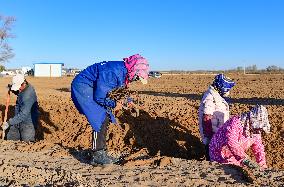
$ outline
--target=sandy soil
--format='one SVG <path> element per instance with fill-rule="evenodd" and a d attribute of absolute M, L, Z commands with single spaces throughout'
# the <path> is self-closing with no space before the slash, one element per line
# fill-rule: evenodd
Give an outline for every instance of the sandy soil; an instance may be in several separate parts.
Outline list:
<path fill-rule="evenodd" d="M 138 91 L 141 110 L 139 116 L 135 117 L 126 111 L 117 115 L 118 124 L 110 124 L 108 132 L 108 147 L 115 156 L 123 155 L 126 159 L 119 165 L 111 165 L 103 167 L 89 165 L 91 138 L 91 129 L 85 117 L 79 114 L 75 108 L 70 98 L 70 83 L 73 78 L 27 78 L 36 89 L 40 107 L 40 127 L 37 134 L 38 142 L 29 144 L 21 142 L 0 141 L 0 186 L 7 185 L 47 185 L 51 184 L 77 186 L 111 185 L 116 186 L 159 186 L 163 185 L 170 186 L 190 186 L 207 185 L 232 186 L 250 185 L 260 185 L 279 186 L 284 185 L 284 152 L 283 148 L 284 128 L 284 75 L 229 75 L 238 83 L 231 93 L 232 101 L 231 108 L 232 114 L 238 114 L 255 104 L 262 104 L 267 105 L 272 131 L 269 135 L 263 135 L 269 169 L 264 172 L 252 174 L 234 167 L 204 161 L 204 152 L 198 130 L 198 119 L 197 112 L 202 94 L 207 88 L 213 79 L 213 75 L 178 75 L 170 76 L 166 75 L 159 79 L 150 79 L 149 84 L 144 87 L 139 84 L 133 84 L 129 89 Z M 5 92 L 4 87 L 10 82 L 10 78 L 0 78 L 0 108 L 2 113 L 0 117 L 1 122 L 4 114 Z M 12 116 L 16 97 L 12 96 L 9 116 Z"/>

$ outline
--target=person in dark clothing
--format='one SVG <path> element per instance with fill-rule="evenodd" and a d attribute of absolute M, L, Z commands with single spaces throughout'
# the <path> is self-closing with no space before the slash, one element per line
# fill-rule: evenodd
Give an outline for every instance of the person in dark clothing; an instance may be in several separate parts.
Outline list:
<path fill-rule="evenodd" d="M 8 130 L 7 136 L 7 140 L 19 140 L 28 142 L 31 141 L 35 141 L 35 129 L 38 125 L 38 109 L 37 96 L 35 91 L 32 85 L 27 82 L 22 74 L 19 74 L 14 76 L 12 80 L 12 84 L 10 88 L 13 93 L 17 95 L 17 99 L 15 109 L 15 113 L 14 117 L 9 119 L 8 121 L 3 123 L 3 130 Z"/>
<path fill-rule="evenodd" d="M 81 114 L 85 115 L 93 130 L 93 152 L 94 150 L 93 158 L 91 163 L 96 164 L 105 164 L 114 163 L 118 160 L 108 155 L 106 147 L 106 136 L 108 123 L 111 122 L 115 123 L 115 118 L 111 111 L 119 105 L 116 101 L 108 97 L 109 93 L 114 90 L 124 88 L 132 81 L 140 80 L 143 84 L 147 83 L 149 68 L 147 60 L 138 54 L 128 57 L 124 58 L 123 61 L 106 61 L 94 64 L 81 71 L 73 80 L 71 86 L 71 96 L 75 106 Z"/>

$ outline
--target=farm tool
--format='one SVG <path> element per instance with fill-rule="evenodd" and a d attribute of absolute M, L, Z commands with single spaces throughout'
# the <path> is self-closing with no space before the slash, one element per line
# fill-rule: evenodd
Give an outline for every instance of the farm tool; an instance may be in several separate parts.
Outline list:
<path fill-rule="evenodd" d="M 8 90 L 6 98 L 6 104 L 4 116 L 3 125 L 6 121 L 7 122 L 8 113 L 10 101 L 11 86 L 12 85 L 8 85 Z M 6 133 L 5 131 L 6 131 L 4 127 L 2 125 L 2 138 L 4 141 Z"/>

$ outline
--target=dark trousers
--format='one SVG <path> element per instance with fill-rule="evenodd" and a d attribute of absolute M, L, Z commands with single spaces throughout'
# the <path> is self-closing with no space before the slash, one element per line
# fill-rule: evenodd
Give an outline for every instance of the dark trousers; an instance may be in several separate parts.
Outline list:
<path fill-rule="evenodd" d="M 92 146 L 93 151 L 97 151 L 99 150 L 106 149 L 106 144 L 107 128 L 109 123 L 109 119 L 107 116 L 104 122 L 101 127 L 100 131 L 99 132 L 93 131 L 93 135 Z"/>
<path fill-rule="evenodd" d="M 15 124 L 17 125 L 10 126 L 10 128 L 6 131 L 8 131 L 7 136 L 7 140 L 12 140 L 16 141 L 19 140 L 28 142 L 31 141 L 35 141 L 35 129 L 33 124 Z"/>
<path fill-rule="evenodd" d="M 207 161 L 210 161 L 209 148 L 209 144 L 208 144 L 206 145 L 205 146 L 205 157 Z"/>

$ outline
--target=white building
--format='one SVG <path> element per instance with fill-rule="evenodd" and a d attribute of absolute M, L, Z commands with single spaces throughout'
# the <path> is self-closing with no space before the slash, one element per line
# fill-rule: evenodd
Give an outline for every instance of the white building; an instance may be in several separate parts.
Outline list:
<path fill-rule="evenodd" d="M 21 71 L 23 75 L 24 74 L 25 74 L 32 69 L 31 67 L 27 66 L 26 67 L 22 67 Z"/>
<path fill-rule="evenodd" d="M 37 77 L 61 77 L 62 75 L 62 66 L 65 64 L 61 63 L 54 63 L 42 62 L 40 63 L 35 63 L 34 66 L 34 76 Z"/>
<path fill-rule="evenodd" d="M 0 72 L 0 76 L 13 76 L 17 74 L 13 71 L 7 71 L 3 70 L 5 71 Z"/>

